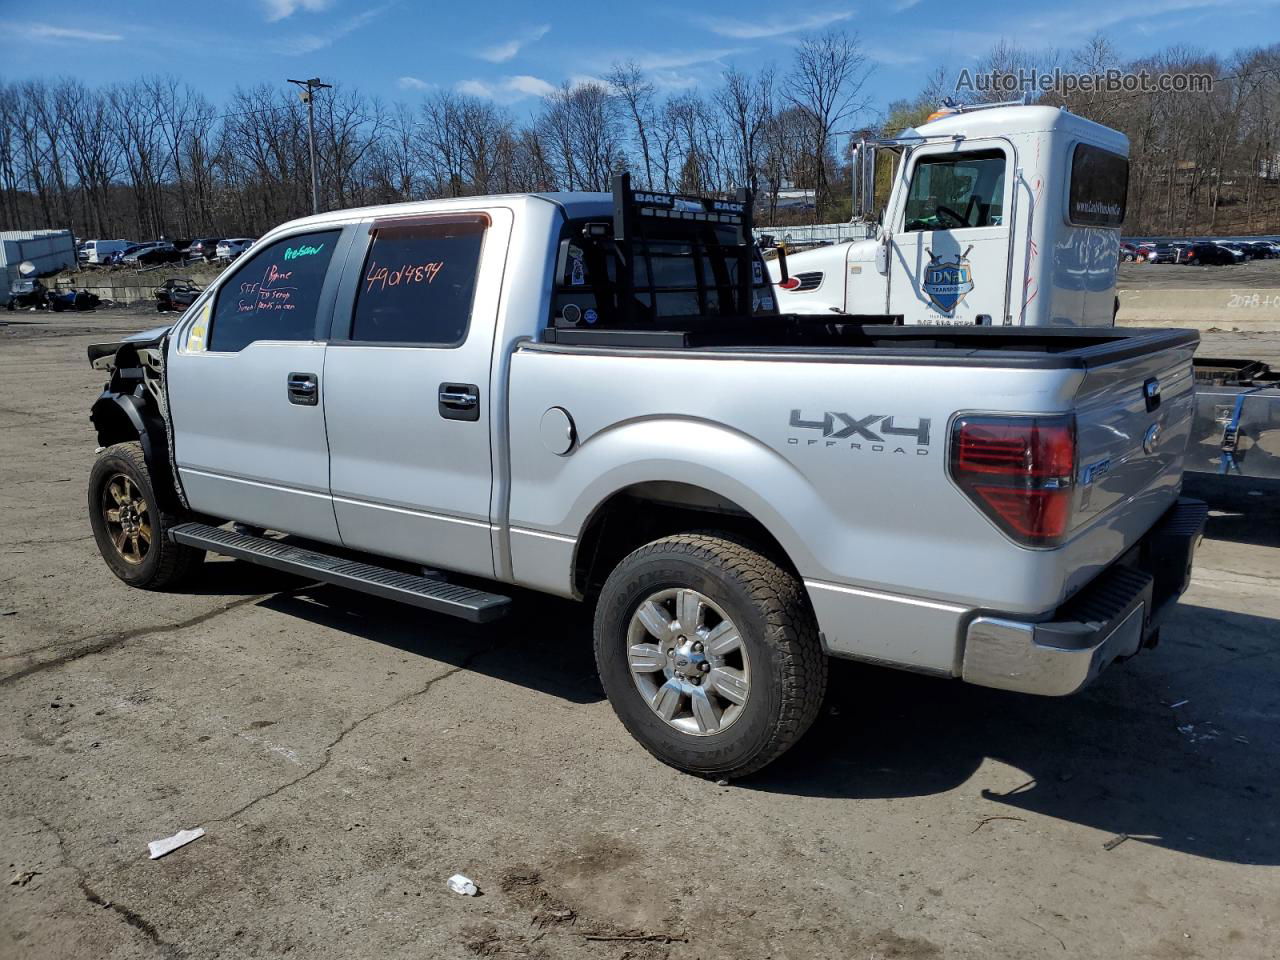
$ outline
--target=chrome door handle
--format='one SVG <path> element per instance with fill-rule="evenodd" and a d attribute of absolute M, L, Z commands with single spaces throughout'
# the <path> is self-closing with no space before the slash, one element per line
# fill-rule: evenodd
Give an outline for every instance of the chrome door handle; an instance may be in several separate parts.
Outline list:
<path fill-rule="evenodd" d="M 472 408 L 478 404 L 478 397 L 466 393 L 448 392 L 442 391 L 439 396 L 440 402 L 448 406 L 464 409 Z"/>
<path fill-rule="evenodd" d="M 445 419 L 468 421 L 478 421 L 480 413 L 479 387 L 473 384 L 451 383 L 441 383 L 438 390 L 438 410 L 441 417 Z"/>
<path fill-rule="evenodd" d="M 295 372 L 289 374 L 287 378 L 287 391 L 289 402 L 298 405 L 317 405 L 319 396 L 317 375 L 309 373 L 299 373 Z"/>

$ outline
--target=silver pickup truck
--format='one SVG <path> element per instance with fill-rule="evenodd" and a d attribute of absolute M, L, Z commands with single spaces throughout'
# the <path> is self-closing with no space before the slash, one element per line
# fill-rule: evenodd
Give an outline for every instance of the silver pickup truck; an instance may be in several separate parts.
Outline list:
<path fill-rule="evenodd" d="M 87 490 L 90 520 L 104 560 L 126 584 L 160 590 L 195 574 L 207 550 L 480 622 L 507 612 L 512 586 L 594 603 L 595 657 L 605 692 L 626 728 L 660 760 L 703 776 L 743 777 L 777 758 L 809 728 L 824 696 L 828 657 L 852 658 L 1027 693 L 1063 696 L 1081 688 L 1110 663 L 1155 643 L 1162 615 L 1185 588 L 1206 510 L 1178 496 L 1192 412 L 1194 332 L 902 326 L 898 317 L 782 316 L 750 233 L 750 203 L 637 192 L 621 177 L 612 192 L 463 198 L 335 212 L 284 224 L 261 239 L 167 329 L 89 348 L 91 362 L 111 375 L 91 414 L 101 447 Z"/>

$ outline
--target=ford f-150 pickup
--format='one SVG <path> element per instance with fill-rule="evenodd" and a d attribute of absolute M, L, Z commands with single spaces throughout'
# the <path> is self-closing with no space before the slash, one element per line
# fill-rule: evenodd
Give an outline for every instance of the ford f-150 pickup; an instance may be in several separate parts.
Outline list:
<path fill-rule="evenodd" d="M 483 623 L 508 611 L 508 585 L 593 603 L 595 659 L 606 694 L 625 727 L 661 761 L 708 777 L 743 777 L 775 759 L 803 734 L 821 707 L 829 657 L 847 657 L 1030 694 L 1065 695 L 1084 687 L 1107 665 L 1155 642 L 1162 616 L 1185 588 L 1206 511 L 1178 495 L 1192 411 L 1194 333 L 1184 331 L 904 326 L 895 315 L 810 317 L 782 314 L 751 234 L 750 199 L 717 200 L 633 191 L 622 176 L 612 192 L 472 197 L 325 213 L 279 226 L 220 276 L 170 328 L 90 348 L 90 361 L 111 376 L 91 413 L 101 447 L 87 489 L 90 520 L 104 561 L 130 586 L 173 588 L 211 551 Z"/>

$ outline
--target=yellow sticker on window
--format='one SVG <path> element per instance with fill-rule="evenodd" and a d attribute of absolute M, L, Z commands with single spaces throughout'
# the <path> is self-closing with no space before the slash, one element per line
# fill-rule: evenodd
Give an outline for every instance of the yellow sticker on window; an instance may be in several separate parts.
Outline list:
<path fill-rule="evenodd" d="M 207 347 L 207 335 L 211 311 L 211 303 L 207 301 L 190 328 L 184 349 L 188 352 L 204 352 Z"/>

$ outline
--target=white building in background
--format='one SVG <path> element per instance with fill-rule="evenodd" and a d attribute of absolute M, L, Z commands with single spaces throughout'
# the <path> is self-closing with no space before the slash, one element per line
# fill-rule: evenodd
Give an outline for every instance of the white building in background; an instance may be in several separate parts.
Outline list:
<path fill-rule="evenodd" d="M 0 303 L 7 303 L 10 284 L 19 277 L 18 265 L 26 260 L 35 264 L 35 276 L 47 276 L 60 270 L 76 267 L 77 261 L 74 239 L 70 230 L 43 229 L 28 231 L 4 231 L 0 233 Z"/>

